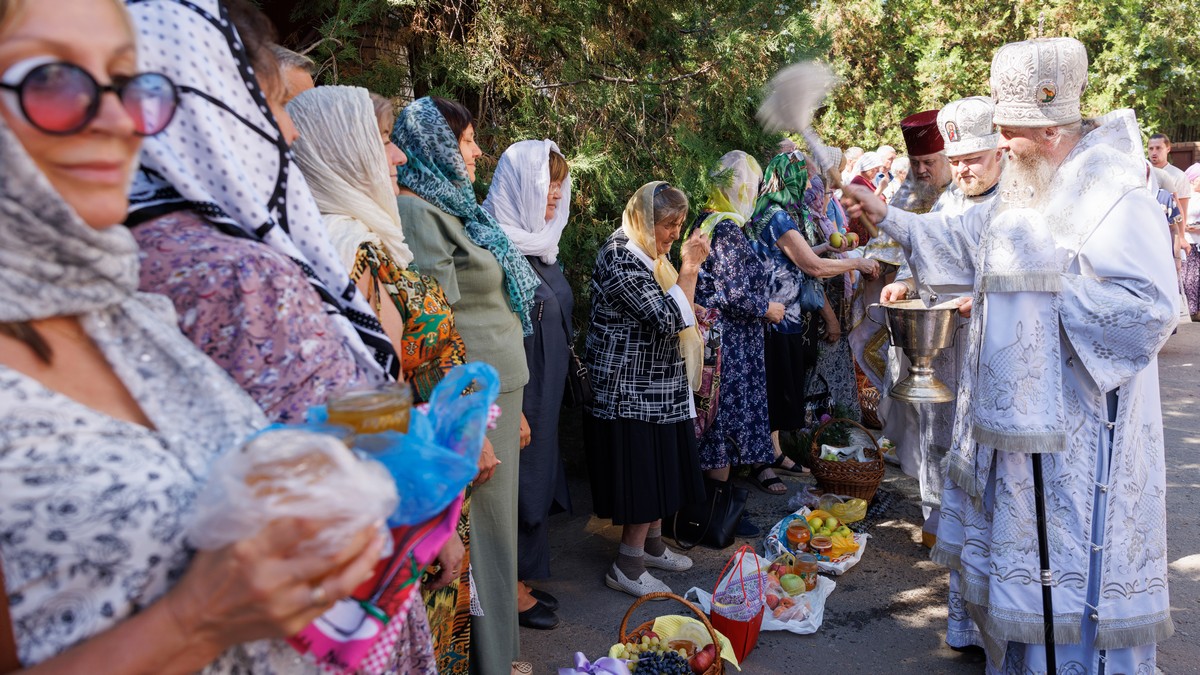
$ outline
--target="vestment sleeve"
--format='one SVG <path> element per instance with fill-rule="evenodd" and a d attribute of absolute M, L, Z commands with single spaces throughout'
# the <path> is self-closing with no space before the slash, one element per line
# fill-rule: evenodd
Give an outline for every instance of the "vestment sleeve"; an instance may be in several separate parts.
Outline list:
<path fill-rule="evenodd" d="M 902 246 L 907 259 L 917 255 L 923 261 L 920 271 L 923 282 L 936 285 L 973 287 L 975 278 L 975 255 L 989 209 L 972 207 L 962 215 L 948 216 L 939 212 L 915 214 L 893 207 L 888 207 L 887 216 L 879 226 Z"/>
<path fill-rule="evenodd" d="M 1077 273 L 1064 273 L 1060 314 L 1061 325 L 1083 365 L 1102 391 L 1116 389 L 1151 363 L 1177 324 L 1178 293 L 1169 237 L 1165 228 L 1146 228 L 1145 224 L 1161 218 L 1161 210 L 1147 192 L 1139 190 L 1128 194 L 1117 203 L 1080 250 Z"/>

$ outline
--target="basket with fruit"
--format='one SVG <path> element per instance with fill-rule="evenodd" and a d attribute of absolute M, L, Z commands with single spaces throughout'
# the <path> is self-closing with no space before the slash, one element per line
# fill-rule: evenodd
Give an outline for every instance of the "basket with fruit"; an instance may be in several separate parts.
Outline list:
<path fill-rule="evenodd" d="M 724 663 L 717 646 L 723 646 L 722 637 L 713 627 L 706 614 L 689 601 L 675 594 L 658 592 L 648 594 L 639 598 L 632 604 L 622 620 L 619 630 L 619 640 L 608 655 L 626 660 L 631 671 L 640 675 L 722 675 L 725 671 Z M 655 632 L 655 620 L 647 621 L 630 631 L 627 627 L 633 612 L 646 601 L 668 598 L 682 604 L 698 617 L 707 635 L 686 634 L 660 635 Z"/>

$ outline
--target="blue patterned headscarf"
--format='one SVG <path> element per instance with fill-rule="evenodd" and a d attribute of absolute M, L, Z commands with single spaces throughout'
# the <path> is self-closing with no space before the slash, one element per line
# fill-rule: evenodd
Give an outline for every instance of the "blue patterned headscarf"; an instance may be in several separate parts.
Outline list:
<path fill-rule="evenodd" d="M 458 140 L 431 98 L 423 97 L 408 105 L 399 115 L 390 138 L 407 155 L 407 162 L 398 167 L 397 178 L 399 184 L 411 190 L 423 199 L 445 212 L 463 219 L 468 238 L 474 243 L 490 251 L 496 258 L 504 272 L 504 286 L 510 308 L 520 317 L 525 336 L 532 334 L 530 314 L 535 291 L 540 281 L 524 256 L 514 247 L 493 216 L 479 205 L 459 148 Z"/>

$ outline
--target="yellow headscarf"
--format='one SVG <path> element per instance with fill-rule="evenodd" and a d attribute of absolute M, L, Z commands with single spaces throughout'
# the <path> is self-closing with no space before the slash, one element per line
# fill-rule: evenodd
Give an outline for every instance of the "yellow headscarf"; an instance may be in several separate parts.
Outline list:
<path fill-rule="evenodd" d="M 663 291 L 667 291 L 677 283 L 679 273 L 666 254 L 658 255 L 654 233 L 654 191 L 664 181 L 653 181 L 641 187 L 628 202 L 622 217 L 622 229 L 626 236 L 654 262 L 653 274 Z M 703 343 L 697 327 L 691 326 L 679 332 L 680 350 L 684 360 L 690 386 L 696 391 L 700 385 L 703 356 Z"/>

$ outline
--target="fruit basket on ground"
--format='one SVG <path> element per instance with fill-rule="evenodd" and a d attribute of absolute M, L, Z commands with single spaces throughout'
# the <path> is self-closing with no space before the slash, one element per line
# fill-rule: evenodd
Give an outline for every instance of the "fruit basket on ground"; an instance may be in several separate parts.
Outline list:
<path fill-rule="evenodd" d="M 869 502 L 874 496 L 884 476 L 885 468 L 881 449 L 873 434 L 861 424 L 845 418 L 831 418 L 819 426 L 812 434 L 809 449 L 812 472 L 818 487 L 825 492 L 859 498 Z M 868 438 L 873 447 L 863 448 L 866 461 L 823 459 L 821 448 L 823 440 L 828 433 L 848 433 L 848 427 L 855 427 Z"/>
<path fill-rule="evenodd" d="M 685 675 L 723 675 L 726 671 L 724 658 L 734 658 L 728 642 L 712 625 L 704 612 L 683 597 L 670 593 L 657 592 L 636 599 L 623 618 L 618 633 L 619 640 L 608 655 L 628 660 L 631 671 L 640 675 L 672 674 Z M 626 629 L 635 610 L 647 601 L 659 599 L 673 600 L 683 605 L 698 618 L 702 628 L 684 617 L 661 617 L 641 624 L 631 630 Z M 683 622 L 671 619 L 685 619 Z"/>

